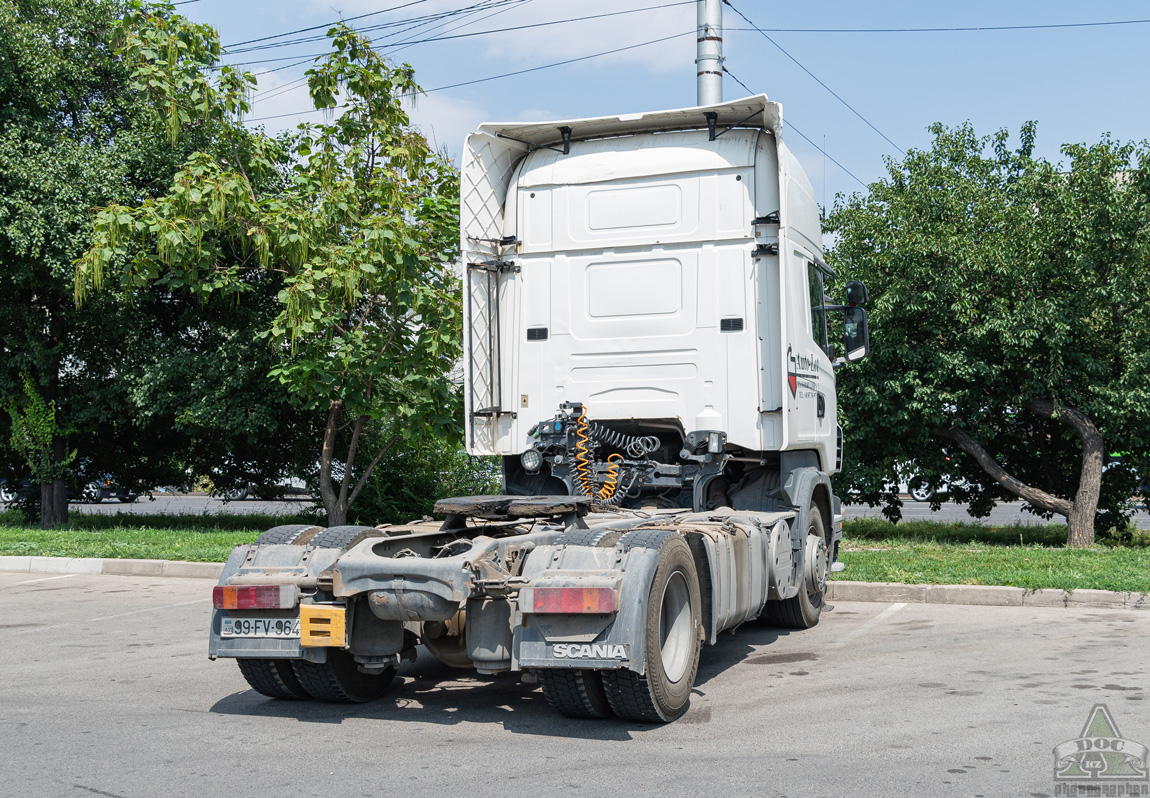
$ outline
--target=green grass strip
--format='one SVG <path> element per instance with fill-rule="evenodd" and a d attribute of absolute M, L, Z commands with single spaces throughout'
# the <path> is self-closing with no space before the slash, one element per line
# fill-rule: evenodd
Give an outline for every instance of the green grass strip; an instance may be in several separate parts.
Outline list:
<path fill-rule="evenodd" d="M 878 519 L 859 519 L 844 523 L 844 536 L 839 555 L 846 569 L 831 576 L 837 580 L 923 584 L 957 584 L 1013 586 L 1031 589 L 1099 589 L 1129 592 L 1150 592 L 1150 538 L 1143 533 L 1125 546 L 1104 542 L 1088 550 L 1065 548 L 1066 528 L 1065 524 L 992 526 L 957 523 L 905 522 L 896 525 Z"/>
<path fill-rule="evenodd" d="M 282 524 L 326 525 L 319 516 L 306 514 L 287 516 L 254 514 L 184 515 L 91 514 L 71 512 L 68 527 L 49 530 L 26 526 L 17 511 L 0 512 L 0 555 L 21 555 L 131 559 L 160 559 L 199 562 L 224 562 L 235 546 L 252 542 L 263 531 Z"/>
<path fill-rule="evenodd" d="M 965 523 L 904 522 L 896 525 L 875 518 L 846 521 L 840 559 L 847 569 L 832 575 L 832 579 L 920 584 L 967 584 L 1015 586 L 1024 588 L 1095 589 L 1150 593 L 1150 536 L 1142 534 L 1126 545 L 1103 544 L 1088 550 L 1065 549 L 1065 525 L 1040 525 L 987 526 Z M 251 542 L 263 531 L 276 525 L 293 523 L 326 525 L 318 515 L 106 515 L 71 513 L 68 528 L 49 530 L 27 527 L 15 511 L 0 513 L 0 555 L 160 559 L 222 563 L 235 546 Z"/>

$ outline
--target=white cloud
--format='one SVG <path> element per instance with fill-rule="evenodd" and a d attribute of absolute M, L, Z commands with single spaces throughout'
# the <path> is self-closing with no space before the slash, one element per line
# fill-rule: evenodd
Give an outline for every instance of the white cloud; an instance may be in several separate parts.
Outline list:
<path fill-rule="evenodd" d="M 480 124 L 490 120 L 488 111 L 473 101 L 456 98 L 442 93 L 420 96 L 415 102 L 405 103 L 413 125 L 418 127 L 435 149 L 446 148 L 457 163 L 466 136 Z"/>

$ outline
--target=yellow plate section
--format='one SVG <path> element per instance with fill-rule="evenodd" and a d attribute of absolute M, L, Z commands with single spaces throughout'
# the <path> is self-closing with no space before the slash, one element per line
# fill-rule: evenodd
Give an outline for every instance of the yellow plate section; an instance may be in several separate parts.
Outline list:
<path fill-rule="evenodd" d="M 330 647 L 347 648 L 346 607 L 341 606 L 310 604 L 300 604 L 300 623 L 301 645 L 305 647 Z"/>

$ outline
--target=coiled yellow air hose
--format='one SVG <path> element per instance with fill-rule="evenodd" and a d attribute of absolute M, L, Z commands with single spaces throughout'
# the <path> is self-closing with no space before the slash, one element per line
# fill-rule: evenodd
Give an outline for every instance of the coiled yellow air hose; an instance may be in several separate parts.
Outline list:
<path fill-rule="evenodd" d="M 608 468 L 605 481 L 601 488 L 596 487 L 592 471 L 592 465 L 588 448 L 589 436 L 589 425 L 585 412 L 582 408 L 577 419 L 576 433 L 577 439 L 575 451 L 576 475 L 584 494 L 600 501 L 609 501 L 618 489 L 618 477 L 620 466 L 624 459 L 620 454 L 613 454 L 607 457 Z"/>

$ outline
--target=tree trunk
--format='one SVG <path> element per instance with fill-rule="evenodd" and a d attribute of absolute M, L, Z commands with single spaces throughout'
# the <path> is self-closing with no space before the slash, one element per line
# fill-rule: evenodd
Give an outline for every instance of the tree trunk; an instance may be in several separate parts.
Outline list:
<path fill-rule="evenodd" d="M 332 481 L 332 465 L 339 422 L 342 411 L 342 400 L 335 400 L 329 406 L 329 414 L 325 428 L 320 460 L 319 486 L 327 517 L 327 523 L 329 527 L 345 525 L 347 516 L 347 503 L 337 494 Z"/>
<path fill-rule="evenodd" d="M 1102 470 L 1105 451 L 1103 435 L 1089 417 L 1079 411 L 1064 405 L 1059 408 L 1049 399 L 1036 399 L 1028 407 L 1034 412 L 1052 419 L 1058 410 L 1057 420 L 1074 430 L 1080 438 L 1083 448 L 1083 458 L 1078 489 L 1068 519 L 1068 547 L 1088 547 L 1094 544 L 1094 522 L 1100 493 Z"/>
<path fill-rule="evenodd" d="M 319 488 L 327 516 L 328 526 L 338 526 L 346 524 L 350 506 L 358 496 L 378 464 L 399 438 L 399 433 L 395 434 L 381 447 L 356 482 L 352 483 L 353 468 L 358 450 L 358 445 L 367 422 L 367 416 L 359 416 L 351 432 L 347 459 L 344 465 L 343 478 L 337 489 L 332 477 L 332 465 L 334 460 L 335 444 L 343 408 L 342 401 L 338 400 L 331 403 L 321 452 Z"/>
<path fill-rule="evenodd" d="M 43 528 L 52 528 L 68 524 L 68 494 L 67 481 L 61 473 L 51 481 L 41 484 L 41 516 L 40 523 Z M 49 465 L 54 473 L 66 459 L 66 447 L 64 439 L 58 435 L 53 435 L 49 456 Z M 54 378 L 49 385 L 40 388 L 42 398 L 47 402 L 54 402 L 58 397 L 58 379 Z"/>
<path fill-rule="evenodd" d="M 1063 405 L 1056 419 L 1074 429 L 1082 441 L 1084 454 L 1078 489 L 1073 502 L 1057 497 L 1025 484 L 1005 471 L 970 435 L 959 427 L 939 429 L 938 434 L 957 443 L 962 450 L 974 457 L 981 467 L 1003 487 L 1039 509 L 1066 516 L 1068 525 L 1068 547 L 1090 547 L 1094 541 L 1094 520 L 1099 497 L 1104 447 L 1103 436 L 1090 419 L 1080 412 Z M 1031 402 L 1028 409 L 1047 418 L 1054 418 L 1056 410 L 1053 401 L 1046 399 L 1039 399 Z"/>

